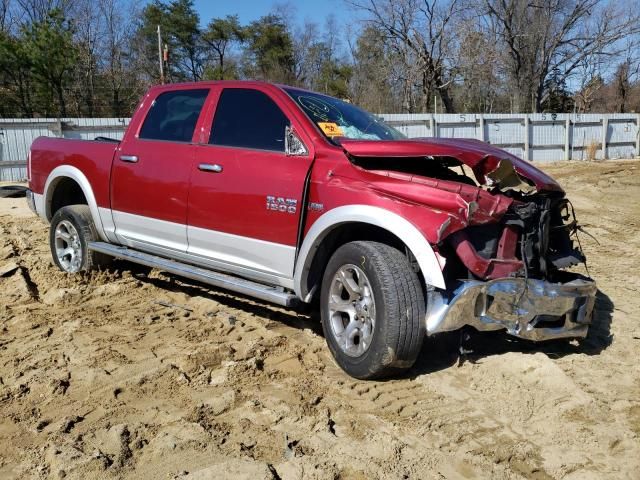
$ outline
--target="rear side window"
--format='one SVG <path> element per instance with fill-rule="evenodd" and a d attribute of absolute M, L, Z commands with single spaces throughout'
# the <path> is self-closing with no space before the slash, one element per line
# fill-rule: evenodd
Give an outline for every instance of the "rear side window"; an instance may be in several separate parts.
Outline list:
<path fill-rule="evenodd" d="M 148 112 L 139 134 L 139 138 L 180 142 L 191 142 L 196 124 L 201 110 L 209 91 L 208 89 L 196 89 L 194 90 L 181 90 L 162 93 L 155 99 Z"/>
<path fill-rule="evenodd" d="M 275 102 L 262 92 L 250 89 L 224 89 L 220 97 L 214 118 L 209 144 L 284 152 L 284 144 L 285 128 L 290 122 Z"/>

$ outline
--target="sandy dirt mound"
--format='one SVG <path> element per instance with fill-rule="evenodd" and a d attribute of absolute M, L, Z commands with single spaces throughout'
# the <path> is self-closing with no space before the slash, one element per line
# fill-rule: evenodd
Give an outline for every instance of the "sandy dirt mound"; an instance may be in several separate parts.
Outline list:
<path fill-rule="evenodd" d="M 329 357 L 316 315 L 290 311 L 187 282 L 160 272 L 117 261 L 108 271 L 72 276 L 53 268 L 48 247 L 48 227 L 30 214 L 22 199 L 0 199 L 0 478 L 353 479 L 389 478 L 598 479 L 640 478 L 640 276 L 640 161 L 551 165 L 546 169 L 564 185 L 585 228 L 599 243 L 582 234 L 590 271 L 600 284 L 595 323 L 587 340 L 539 345 L 511 339 L 500 333 L 471 333 L 462 343 L 471 353 L 459 358 L 460 333 L 428 338 L 417 365 L 404 378 L 381 382 L 357 382 L 341 372 Z"/>

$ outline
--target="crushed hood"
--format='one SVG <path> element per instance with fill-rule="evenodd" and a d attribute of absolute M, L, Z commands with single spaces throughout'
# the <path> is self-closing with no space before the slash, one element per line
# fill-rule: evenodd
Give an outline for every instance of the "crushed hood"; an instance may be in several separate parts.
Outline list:
<path fill-rule="evenodd" d="M 553 179 L 530 163 L 494 146 L 475 139 L 459 139 L 423 138 L 386 141 L 356 140 L 344 138 L 339 138 L 340 145 L 350 155 L 356 157 L 383 157 L 387 158 L 418 157 L 453 157 L 472 169 L 477 180 L 481 185 L 496 186 L 501 189 L 518 189 L 526 193 L 530 190 L 564 192 L 559 184 Z"/>

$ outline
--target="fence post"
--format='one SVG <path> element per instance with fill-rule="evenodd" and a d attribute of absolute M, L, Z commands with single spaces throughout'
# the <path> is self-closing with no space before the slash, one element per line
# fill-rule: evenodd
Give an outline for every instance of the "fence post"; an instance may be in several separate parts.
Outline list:
<path fill-rule="evenodd" d="M 565 143 L 564 147 L 565 155 L 565 160 L 571 160 L 570 140 L 571 124 L 572 126 L 571 121 L 569 117 L 568 113 L 565 122 Z"/>
<path fill-rule="evenodd" d="M 525 113 L 524 122 L 525 135 L 524 140 L 524 152 L 525 160 L 531 161 L 530 150 L 530 122 L 529 115 Z"/>
<path fill-rule="evenodd" d="M 479 128 L 480 130 L 478 139 L 484 142 L 486 141 L 485 138 L 485 127 L 484 116 L 483 114 L 479 114 Z"/>
<path fill-rule="evenodd" d="M 603 130 L 602 135 L 602 160 L 606 160 L 607 158 L 607 145 L 608 123 L 608 117 L 604 115 L 603 114 L 602 125 Z"/>
<path fill-rule="evenodd" d="M 431 133 L 432 137 L 436 138 L 439 137 L 437 129 L 437 122 L 434 114 L 431 114 L 430 120 L 431 118 Z"/>

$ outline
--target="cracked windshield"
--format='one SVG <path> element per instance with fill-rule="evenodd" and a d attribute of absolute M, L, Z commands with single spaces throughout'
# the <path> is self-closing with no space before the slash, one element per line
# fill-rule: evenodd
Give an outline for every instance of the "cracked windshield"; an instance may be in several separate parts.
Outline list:
<path fill-rule="evenodd" d="M 284 89 L 328 138 L 343 137 L 352 139 L 373 140 L 393 140 L 406 138 L 402 133 L 388 125 L 375 116 L 347 102 L 331 97 L 291 88 Z"/>

